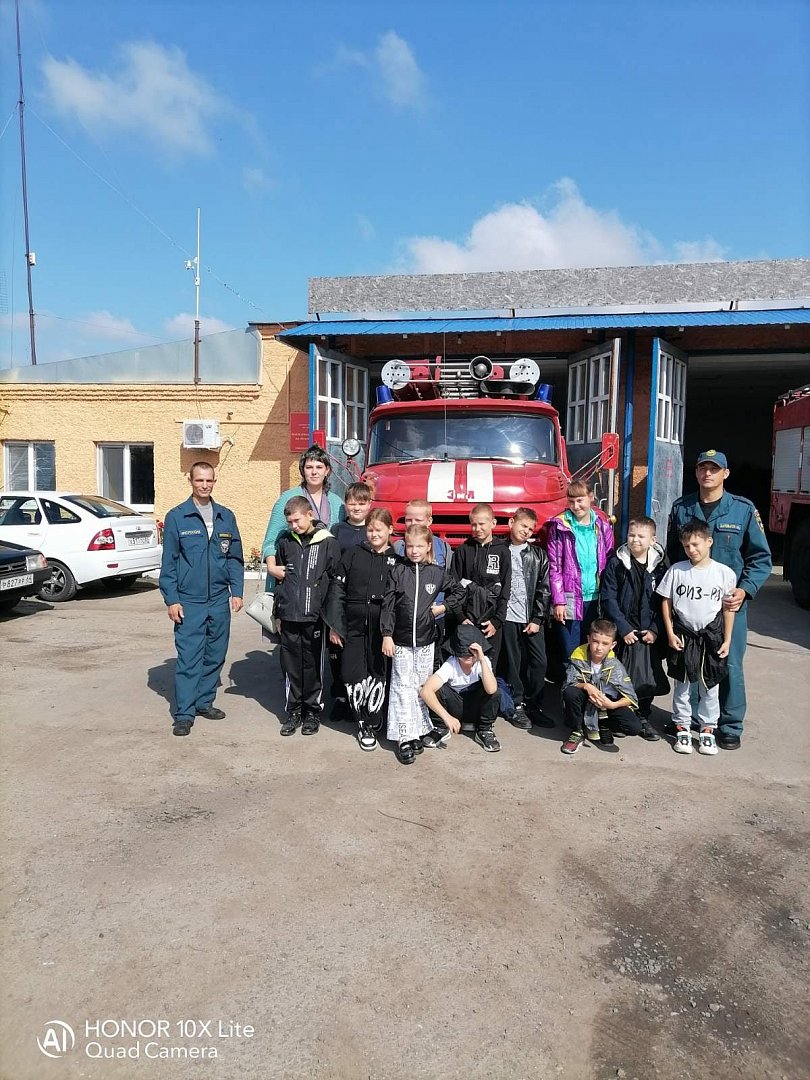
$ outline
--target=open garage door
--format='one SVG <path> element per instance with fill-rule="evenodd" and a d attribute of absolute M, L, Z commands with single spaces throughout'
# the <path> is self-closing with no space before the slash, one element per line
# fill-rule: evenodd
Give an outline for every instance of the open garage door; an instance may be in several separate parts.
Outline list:
<path fill-rule="evenodd" d="M 371 378 L 368 363 L 335 350 L 323 349 L 315 345 L 310 345 L 311 432 L 323 432 L 326 450 L 333 462 L 332 489 L 342 494 L 346 486 L 357 478 L 357 469 L 362 469 L 364 464 L 362 455 L 349 464 L 340 446 L 346 438 L 356 438 L 364 444 L 367 434 Z"/>
<path fill-rule="evenodd" d="M 683 449 L 686 399 L 687 355 L 660 338 L 654 338 L 652 355 L 650 417 L 646 503 L 646 513 L 656 521 L 659 539 L 666 537 L 666 526 L 671 505 L 682 493 L 684 458 Z"/>
<path fill-rule="evenodd" d="M 611 469 L 608 475 L 599 474 L 602 437 L 606 432 L 616 431 L 617 421 L 621 339 L 617 337 L 602 344 L 571 356 L 568 365 L 568 396 L 566 414 L 566 445 L 568 462 L 571 473 L 594 481 L 599 505 L 609 514 L 613 513 L 615 493 L 615 472 Z"/>

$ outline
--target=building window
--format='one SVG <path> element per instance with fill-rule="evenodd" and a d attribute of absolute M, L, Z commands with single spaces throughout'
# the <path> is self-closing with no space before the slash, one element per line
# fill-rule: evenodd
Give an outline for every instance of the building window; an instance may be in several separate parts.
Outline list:
<path fill-rule="evenodd" d="M 4 447 L 4 464 L 5 488 L 9 491 L 36 490 L 53 490 L 56 486 L 55 455 L 55 444 L 51 442 L 5 442 Z"/>
<path fill-rule="evenodd" d="M 331 359 L 320 357 L 318 361 L 318 399 L 317 428 L 324 431 L 328 441 L 340 442 L 349 436 L 365 440 L 368 405 L 368 372 L 363 368 Z"/>
<path fill-rule="evenodd" d="M 152 510 L 154 506 L 154 450 L 152 444 L 127 443 L 104 443 L 98 445 L 99 493 L 105 497 L 139 510 Z"/>
<path fill-rule="evenodd" d="M 570 443 L 580 443 L 585 441 L 585 423 L 587 380 L 587 360 L 583 359 L 569 367 L 568 404 L 566 439 Z"/>
<path fill-rule="evenodd" d="M 610 393 L 611 353 L 606 353 L 589 358 L 588 429 L 587 441 L 592 442 L 600 440 L 603 434 L 609 430 L 609 407 Z"/>
<path fill-rule="evenodd" d="M 684 432 L 686 383 L 686 362 L 669 354 L 662 350 L 659 355 L 656 420 L 656 439 L 682 445 Z"/>

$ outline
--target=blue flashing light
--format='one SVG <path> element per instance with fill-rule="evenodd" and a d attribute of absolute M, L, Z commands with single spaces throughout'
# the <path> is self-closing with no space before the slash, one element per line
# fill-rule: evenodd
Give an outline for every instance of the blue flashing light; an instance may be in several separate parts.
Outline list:
<path fill-rule="evenodd" d="M 552 384 L 542 383 L 538 385 L 535 395 L 535 400 L 539 400 L 550 404 L 552 397 Z"/>
<path fill-rule="evenodd" d="M 389 387 L 381 385 L 376 388 L 376 393 L 377 405 L 380 405 L 393 402 L 394 398 L 392 390 Z"/>

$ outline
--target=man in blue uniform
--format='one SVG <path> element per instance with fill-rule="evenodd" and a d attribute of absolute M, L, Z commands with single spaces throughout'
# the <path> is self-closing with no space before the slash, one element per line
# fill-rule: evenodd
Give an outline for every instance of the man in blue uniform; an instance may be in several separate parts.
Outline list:
<path fill-rule="evenodd" d="M 159 584 L 174 629 L 177 654 L 173 735 L 188 736 L 197 715 L 213 720 L 224 719 L 225 713 L 213 704 L 228 645 L 231 614 L 237 613 L 243 606 L 244 566 L 241 540 L 233 511 L 213 502 L 211 496 L 215 480 L 214 469 L 208 462 L 195 462 L 188 475 L 193 494 L 189 499 L 168 512 L 164 526 L 163 555 Z"/>
<path fill-rule="evenodd" d="M 680 529 L 692 518 L 707 522 L 713 537 L 711 558 L 730 567 L 737 576 L 737 586 L 724 602 L 724 607 L 736 613 L 730 652 L 728 658 L 728 676 L 720 685 L 720 716 L 716 739 L 718 747 L 728 750 L 739 749 L 746 707 L 743 661 L 747 640 L 747 610 L 749 602 L 769 577 L 772 567 L 771 555 L 759 513 L 750 500 L 725 492 L 724 484 L 730 473 L 725 453 L 708 449 L 699 455 L 696 466 L 698 492 L 682 496 L 674 503 L 669 516 L 667 540 L 667 554 L 671 562 L 683 561 L 684 555 L 679 538 Z"/>

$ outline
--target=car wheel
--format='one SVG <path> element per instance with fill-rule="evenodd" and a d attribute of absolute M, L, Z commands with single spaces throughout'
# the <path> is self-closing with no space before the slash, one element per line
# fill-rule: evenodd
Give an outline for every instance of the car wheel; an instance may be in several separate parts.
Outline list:
<path fill-rule="evenodd" d="M 110 591 L 123 591 L 132 588 L 140 575 L 128 575 L 101 579 L 101 586 Z"/>
<path fill-rule="evenodd" d="M 51 579 L 44 583 L 38 594 L 40 599 L 56 603 L 68 601 L 74 597 L 77 591 L 76 581 L 70 570 L 62 563 L 48 559 L 52 572 Z"/>

